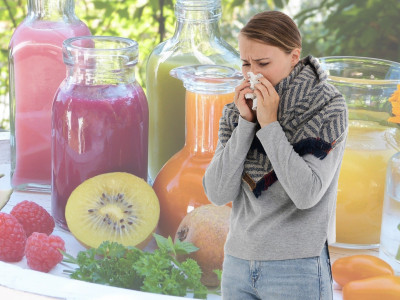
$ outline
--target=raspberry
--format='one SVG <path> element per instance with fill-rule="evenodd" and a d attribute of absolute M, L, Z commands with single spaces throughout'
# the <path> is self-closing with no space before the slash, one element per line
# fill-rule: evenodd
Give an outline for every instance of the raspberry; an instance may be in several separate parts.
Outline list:
<path fill-rule="evenodd" d="M 17 262 L 23 259 L 26 241 L 26 234 L 23 227 L 14 216 L 6 213 L 0 213 L 0 260 L 7 262 Z"/>
<path fill-rule="evenodd" d="M 61 237 L 53 235 L 48 236 L 43 233 L 34 232 L 28 238 L 26 243 L 25 254 L 27 259 L 27 263 L 30 268 L 34 270 L 45 272 L 49 272 L 53 268 L 63 259 L 63 255 L 59 251 L 59 249 L 65 252 L 65 242 Z"/>
<path fill-rule="evenodd" d="M 49 235 L 54 231 L 55 223 L 53 217 L 41 206 L 33 202 L 25 200 L 19 203 L 12 209 L 10 213 L 15 216 L 18 220 L 23 226 L 28 238 L 33 232 L 37 232 L 44 233 Z"/>

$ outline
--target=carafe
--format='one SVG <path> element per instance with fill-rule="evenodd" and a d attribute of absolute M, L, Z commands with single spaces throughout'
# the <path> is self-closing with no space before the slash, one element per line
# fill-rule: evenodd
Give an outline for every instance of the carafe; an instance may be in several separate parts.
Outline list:
<path fill-rule="evenodd" d="M 179 80 L 182 80 L 186 89 L 185 104 L 186 117 L 185 121 L 186 137 L 183 148 L 174 155 L 162 168 L 155 179 L 153 187 L 160 201 L 160 218 L 158 228 L 161 235 L 174 237 L 179 224 L 186 214 L 199 206 L 210 203 L 204 191 L 202 181 L 207 167 L 211 161 L 216 149 L 218 138 L 219 121 L 222 115 L 223 107 L 228 103 L 233 102 L 235 87 L 240 84 L 243 77 L 241 73 L 232 68 L 218 65 L 194 65 L 175 68 L 171 70 L 171 75 Z"/>
<path fill-rule="evenodd" d="M 66 75 L 66 68 L 63 62 L 62 53 L 62 43 L 67 38 L 91 34 L 88 27 L 76 17 L 74 10 L 74 0 L 28 0 L 28 12 L 27 16 L 14 32 L 10 42 L 9 57 L 10 83 L 10 108 L 11 182 L 14 189 L 41 192 L 50 192 L 51 176 L 51 108 L 55 92 Z"/>
<path fill-rule="evenodd" d="M 240 69 L 241 63 L 237 51 L 222 39 L 219 29 L 219 21 L 221 17 L 221 0 L 177 0 L 175 7 L 176 26 L 173 37 L 159 44 L 152 52 L 149 57 L 146 68 L 146 90 L 148 98 L 150 111 L 149 138 L 149 181 L 152 182 L 163 165 L 177 152 L 183 147 L 185 139 L 185 90 L 181 81 L 169 75 L 170 70 L 179 66 L 199 64 L 213 64 L 224 65 Z"/>

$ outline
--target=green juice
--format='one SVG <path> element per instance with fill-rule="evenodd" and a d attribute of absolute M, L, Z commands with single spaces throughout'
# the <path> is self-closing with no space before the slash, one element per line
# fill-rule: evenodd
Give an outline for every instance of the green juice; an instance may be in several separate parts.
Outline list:
<path fill-rule="evenodd" d="M 147 86 L 146 86 L 149 105 L 149 170 L 150 182 L 154 180 L 160 170 L 167 161 L 184 146 L 185 140 L 185 89 L 181 80 L 172 77 L 169 73 L 173 68 L 185 65 L 200 64 L 204 64 L 191 54 L 170 57 L 166 60 L 163 60 L 160 55 L 154 55 L 154 53 L 150 57 L 147 64 Z M 240 69 L 240 61 L 236 53 L 228 56 L 222 56 L 210 58 L 208 63 L 226 65 Z"/>

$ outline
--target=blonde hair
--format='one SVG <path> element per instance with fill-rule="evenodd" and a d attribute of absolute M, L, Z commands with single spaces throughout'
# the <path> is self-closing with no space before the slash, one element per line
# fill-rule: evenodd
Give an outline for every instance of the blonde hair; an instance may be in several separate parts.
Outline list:
<path fill-rule="evenodd" d="M 283 13 L 278 11 L 264 11 L 253 16 L 241 30 L 240 33 L 250 39 L 256 40 L 269 45 L 278 47 L 289 54 L 293 49 L 297 48 L 301 49 L 302 44 L 300 31 L 294 21 L 290 17 Z"/>

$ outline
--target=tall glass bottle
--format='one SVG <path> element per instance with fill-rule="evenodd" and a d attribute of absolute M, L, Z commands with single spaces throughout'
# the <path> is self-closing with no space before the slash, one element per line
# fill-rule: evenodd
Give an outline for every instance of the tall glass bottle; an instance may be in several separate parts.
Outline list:
<path fill-rule="evenodd" d="M 51 112 L 53 97 L 58 87 L 66 75 L 66 68 L 63 62 L 62 53 L 62 43 L 67 38 L 84 35 L 91 35 L 88 27 L 76 17 L 74 10 L 74 0 L 28 0 L 28 15 L 15 31 L 10 41 L 9 54 L 10 84 L 11 171 L 12 185 L 15 189 L 44 192 L 50 192 L 51 176 Z"/>
<path fill-rule="evenodd" d="M 167 161 L 171 157 L 182 148 L 185 140 L 185 90 L 180 80 L 169 76 L 170 69 L 184 65 L 203 64 L 215 64 L 228 66 L 240 69 L 241 64 L 239 56 L 236 50 L 222 39 L 219 29 L 219 21 L 221 17 L 221 0 L 177 0 L 175 7 L 176 27 L 173 37 L 159 44 L 149 56 L 146 73 L 146 84 L 150 115 L 149 132 L 149 174 L 151 183 L 161 168 Z"/>
<path fill-rule="evenodd" d="M 235 88 L 243 79 L 242 73 L 232 68 L 218 65 L 196 65 L 175 68 L 171 71 L 171 75 L 182 81 L 186 89 L 185 102 L 186 120 L 185 118 L 186 136 L 184 146 L 163 166 L 155 179 L 153 187 L 160 201 L 160 218 L 158 226 L 159 232 L 166 237 L 174 237 L 181 220 L 193 209 L 202 205 L 210 203 L 204 191 L 202 181 L 206 170 L 215 152 L 218 140 L 219 123 L 224 106 L 233 101 Z"/>

